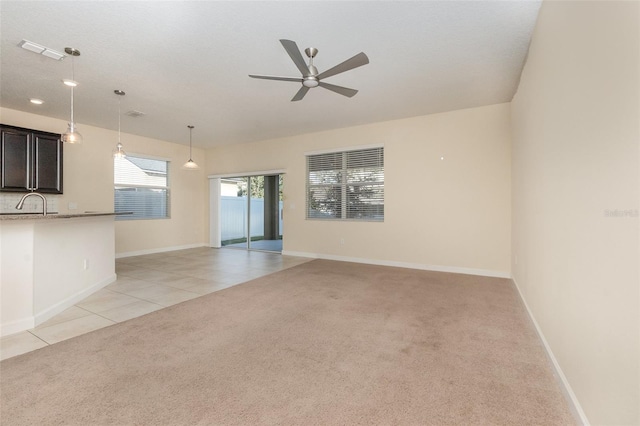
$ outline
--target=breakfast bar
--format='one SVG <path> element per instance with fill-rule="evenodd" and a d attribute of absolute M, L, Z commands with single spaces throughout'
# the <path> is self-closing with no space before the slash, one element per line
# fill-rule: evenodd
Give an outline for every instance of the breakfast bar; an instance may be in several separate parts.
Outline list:
<path fill-rule="evenodd" d="M 0 332 L 3 336 L 32 328 L 61 312 L 99 289 L 116 280 L 115 263 L 114 213 L 87 212 L 82 214 L 20 214 L 0 215 Z"/>

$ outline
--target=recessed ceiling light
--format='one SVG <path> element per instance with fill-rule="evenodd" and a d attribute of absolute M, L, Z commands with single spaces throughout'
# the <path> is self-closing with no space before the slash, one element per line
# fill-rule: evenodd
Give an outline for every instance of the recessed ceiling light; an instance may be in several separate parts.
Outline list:
<path fill-rule="evenodd" d="M 70 87 L 75 87 L 79 84 L 76 81 L 67 79 L 63 79 L 62 82 L 66 85 Z"/>
<path fill-rule="evenodd" d="M 31 98 L 30 101 L 32 103 L 38 105 L 40 105 L 44 103 L 44 101 L 40 99 L 35 98 Z"/>

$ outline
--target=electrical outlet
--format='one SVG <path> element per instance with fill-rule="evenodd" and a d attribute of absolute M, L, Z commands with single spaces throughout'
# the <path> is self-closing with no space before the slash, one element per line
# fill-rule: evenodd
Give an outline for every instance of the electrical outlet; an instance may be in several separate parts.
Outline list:
<path fill-rule="evenodd" d="M 88 270 L 89 268 L 89 261 L 88 259 L 84 259 L 83 266 L 84 270 Z"/>
<path fill-rule="evenodd" d="M 345 244 L 345 239 L 343 238 L 340 239 L 340 244 L 343 245 Z"/>
<path fill-rule="evenodd" d="M 78 208 L 78 206 L 76 202 L 69 202 L 68 205 L 68 209 L 70 210 L 74 210 Z"/>

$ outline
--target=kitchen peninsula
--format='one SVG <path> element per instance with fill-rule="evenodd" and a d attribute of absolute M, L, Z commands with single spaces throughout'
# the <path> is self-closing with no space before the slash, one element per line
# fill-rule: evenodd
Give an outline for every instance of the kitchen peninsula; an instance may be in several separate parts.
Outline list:
<path fill-rule="evenodd" d="M 0 215 L 0 335 L 4 336 L 32 328 L 61 312 L 99 289 L 116 280 L 115 267 L 115 253 L 114 220 L 116 213 L 104 213 L 91 212 L 82 214 L 53 214 L 49 215 L 23 214 Z"/>

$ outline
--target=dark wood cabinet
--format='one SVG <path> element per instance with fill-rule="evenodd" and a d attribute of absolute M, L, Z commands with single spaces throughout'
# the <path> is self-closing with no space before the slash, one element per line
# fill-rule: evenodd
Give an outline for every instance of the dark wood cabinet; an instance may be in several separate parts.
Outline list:
<path fill-rule="evenodd" d="M 63 193 L 63 145 L 59 134 L 50 133 L 34 130 L 4 125 L 0 125 L 1 136 L 0 147 L 0 191 L 17 191 L 21 192 L 34 191 L 45 193 Z"/>

